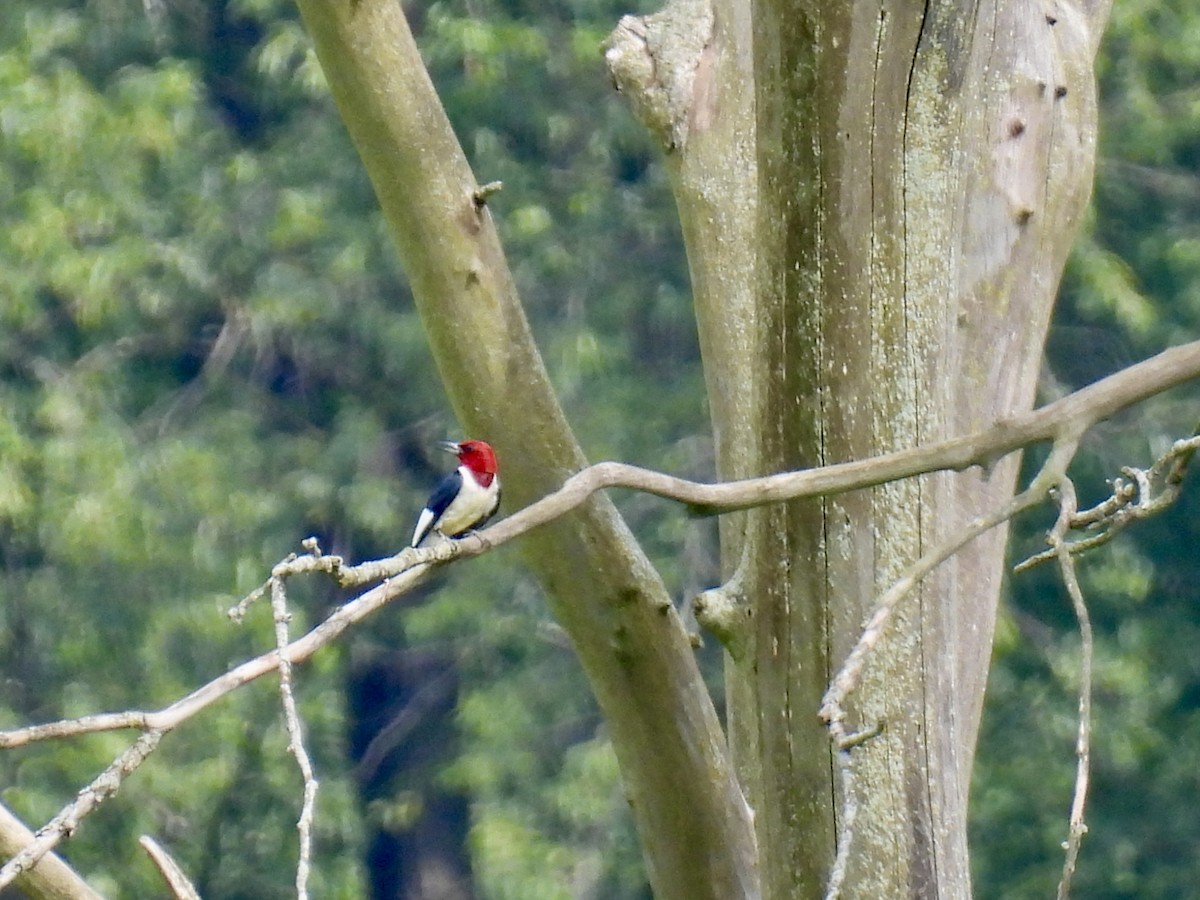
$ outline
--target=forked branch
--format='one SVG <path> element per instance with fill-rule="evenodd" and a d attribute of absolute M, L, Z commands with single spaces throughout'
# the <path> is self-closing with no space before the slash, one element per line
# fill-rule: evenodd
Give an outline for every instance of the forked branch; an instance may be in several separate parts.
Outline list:
<path fill-rule="evenodd" d="M 843 758 L 856 741 L 845 729 L 843 703 L 857 683 L 867 655 L 883 634 L 892 611 L 924 575 L 974 537 L 1032 504 L 1062 478 L 1080 434 L 1123 408 L 1200 375 L 1200 341 L 1167 351 L 1046 406 L 973 435 L 859 461 L 726 483 L 704 484 L 624 464 L 605 462 L 587 468 L 568 479 L 562 488 L 481 533 L 430 548 L 405 550 L 393 557 L 348 567 L 340 557 L 321 554 L 315 542 L 306 542 L 307 554 L 286 558 L 273 569 L 269 580 L 230 611 L 235 617 L 290 576 L 322 571 L 344 587 L 383 581 L 342 606 L 307 634 L 243 663 L 159 711 L 103 714 L 0 732 L 0 749 L 42 740 L 132 728 L 144 734 L 36 836 L 35 840 L 0 869 L 0 890 L 37 863 L 155 749 L 162 736 L 224 696 L 267 673 L 303 662 L 364 618 L 421 583 L 435 565 L 460 557 L 476 556 L 554 520 L 586 502 L 596 491 L 621 486 L 685 503 L 695 514 L 709 515 L 807 497 L 833 495 L 931 472 L 990 466 L 1008 453 L 1048 439 L 1056 443 L 1049 461 L 1031 487 L 994 514 L 980 519 L 951 543 L 925 556 L 885 596 L 852 655 L 831 685 L 821 710 Z M 1168 485 L 1183 478 L 1181 464 L 1196 448 L 1181 450 L 1164 477 Z M 302 828 L 310 824 L 311 800 L 306 799 Z M 315 779 L 305 770 L 306 793 L 315 789 Z"/>
<path fill-rule="evenodd" d="M 1112 495 L 1089 509 L 1078 511 L 1073 509 L 1064 527 L 1062 547 L 1053 546 L 1024 560 L 1014 568 L 1014 573 L 1019 573 L 1051 559 L 1060 558 L 1063 551 L 1075 556 L 1105 544 L 1132 523 L 1156 515 L 1177 499 L 1190 462 L 1200 444 L 1200 435 L 1194 434 L 1191 438 L 1179 440 L 1147 470 L 1126 466 L 1121 469 L 1122 476 L 1112 480 Z M 1081 530 L 1089 533 L 1087 537 L 1068 540 L 1069 532 Z"/>
<path fill-rule="evenodd" d="M 1070 479 L 1063 477 L 1058 489 L 1059 516 L 1047 539 L 1058 560 L 1063 580 L 1079 625 L 1081 640 L 1081 660 L 1079 714 L 1076 749 L 1077 762 L 1076 779 L 1071 807 L 1063 868 L 1057 892 L 1057 900 L 1068 900 L 1081 842 L 1086 830 L 1084 815 L 1090 775 L 1090 760 L 1093 640 L 1091 621 L 1075 570 L 1075 558 L 1066 537 L 1077 514 L 1077 498 L 1074 486 Z"/>
<path fill-rule="evenodd" d="M 1031 485 L 999 510 L 975 520 L 943 544 L 924 555 L 882 594 L 858 641 L 831 682 L 818 713 L 829 729 L 843 790 L 844 808 L 839 824 L 837 851 L 827 888 L 826 900 L 839 898 L 854 837 L 854 823 L 859 801 L 851 750 L 883 731 L 884 722 L 865 723 L 853 732 L 846 726 L 846 703 L 859 684 L 873 652 L 885 636 L 894 613 L 925 576 L 975 538 L 1051 496 L 1058 501 L 1060 515 L 1047 537 L 1048 549 L 1016 566 L 1017 573 L 1049 559 L 1057 559 L 1079 626 L 1081 638 L 1081 677 L 1077 747 L 1077 775 L 1071 808 L 1063 871 L 1058 890 L 1058 900 L 1067 899 L 1085 829 L 1084 814 L 1090 771 L 1092 627 L 1075 571 L 1075 556 L 1107 542 L 1129 524 L 1159 513 L 1177 499 L 1189 464 L 1200 445 L 1200 434 L 1178 441 L 1148 469 L 1122 468 L 1123 479 L 1114 480 L 1112 496 L 1088 510 L 1078 511 L 1075 487 L 1066 473 L 1083 433 L 1066 430 L 1056 439 L 1053 450 Z M 1070 532 L 1081 529 L 1094 532 L 1090 537 L 1069 540 Z M 1081 419 L 1073 423 L 1083 430 L 1091 424 Z"/>

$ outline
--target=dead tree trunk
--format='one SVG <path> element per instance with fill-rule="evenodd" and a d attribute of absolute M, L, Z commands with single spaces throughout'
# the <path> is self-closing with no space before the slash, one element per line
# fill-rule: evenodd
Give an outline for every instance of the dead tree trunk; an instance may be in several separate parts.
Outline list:
<path fill-rule="evenodd" d="M 760 188 L 758 284 L 760 355 L 769 362 L 761 423 L 768 469 L 832 463 L 968 433 L 1032 405 L 1041 351 L 1056 288 L 1091 186 L 1095 105 L 1091 66 L 1099 34 L 1098 18 L 1064 6 L 857 3 L 847 7 L 769 0 L 756 8 L 757 138 Z M 830 830 L 829 750 L 811 713 L 830 675 L 854 645 L 878 595 L 918 556 L 1010 497 L 1017 468 L 1013 458 L 989 473 L 931 476 L 765 514 L 746 584 L 754 608 L 752 649 L 733 669 L 755 703 L 762 777 L 757 806 L 766 897 L 820 895 L 826 869 L 794 871 L 795 848 Z M 884 726 L 881 734 L 855 750 L 857 816 L 846 875 L 848 897 L 968 897 L 970 892 L 966 822 L 970 774 L 989 660 L 1006 534 L 998 528 L 927 579 L 873 660 L 850 713 L 858 727 Z"/>
<path fill-rule="evenodd" d="M 1108 4 L 851 4 L 765 0 L 751 5 L 678 3 L 645 20 L 626 20 L 614 36 L 609 64 L 672 159 L 696 296 L 722 479 L 863 458 L 976 430 L 1032 405 L 1043 341 L 1057 284 L 1091 187 L 1095 123 L 1092 65 Z M 1012 459 L 987 473 L 936 476 L 729 518 L 721 530 L 727 586 L 705 598 L 701 614 L 729 646 L 728 686 L 733 754 L 756 817 L 764 897 L 812 897 L 825 892 L 843 808 L 827 735 L 814 714 L 830 677 L 851 649 L 879 594 L 921 553 L 1011 496 L 1017 464 Z M 967 796 L 1000 583 L 1005 533 L 998 528 L 941 568 L 904 609 L 872 662 L 850 711 L 852 725 L 885 729 L 854 752 L 859 810 L 844 886 L 848 897 L 968 897 Z M 633 65 L 641 52 L 655 64 Z"/>
<path fill-rule="evenodd" d="M 607 50 L 614 75 L 663 142 L 673 173 L 689 258 L 722 479 L 859 458 L 976 429 L 1030 405 L 1052 299 L 1091 181 L 1095 111 L 1091 67 L 1108 1 L 986 4 L 679 0 L 656 17 L 622 20 Z M 597 498 L 526 545 L 526 555 L 579 654 L 608 721 L 656 893 L 662 898 L 807 897 L 824 893 L 838 841 L 850 838 L 848 896 L 969 896 L 965 823 L 967 789 L 990 647 L 1004 536 L 992 533 L 938 572 L 899 616 L 848 709 L 852 722 L 885 729 L 856 750 L 858 821 L 847 835 L 828 737 L 815 715 L 821 696 L 884 586 L 927 548 L 1012 493 L 1014 462 L 988 473 L 932 477 L 726 517 L 721 528 L 727 585 L 704 598 L 703 620 L 727 642 L 732 767 L 684 634 L 660 582 L 607 501 Z M 391 224 L 450 395 L 469 430 L 488 436 L 506 458 L 506 493 L 519 506 L 555 488 L 583 462 L 548 386 L 486 209 L 421 64 L 399 6 L 389 0 L 299 0 L 328 79 Z"/>

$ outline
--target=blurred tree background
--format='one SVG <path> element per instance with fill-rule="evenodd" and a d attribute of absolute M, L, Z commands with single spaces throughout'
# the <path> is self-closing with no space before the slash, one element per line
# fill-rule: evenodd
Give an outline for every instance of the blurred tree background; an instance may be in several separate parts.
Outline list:
<path fill-rule="evenodd" d="M 357 561 L 400 549 L 429 487 L 448 464 L 429 451 L 436 439 L 457 436 L 384 226 L 290 3 L 270 0 L 10 0 L 0 10 L 0 728 L 120 708 L 156 708 L 272 643 L 268 610 L 235 627 L 223 613 L 306 535 Z M 298 673 L 301 706 L 320 779 L 314 896 L 400 898 L 422 882 L 482 898 L 648 898 L 612 752 L 585 684 L 533 583 L 504 549 L 442 577 L 420 597 L 387 610 Z M 712 476 L 710 440 L 683 254 L 662 163 L 604 74 L 599 43 L 627 8 L 604 0 L 420 0 L 405 7 L 478 180 L 505 183 L 491 202 L 536 333 L 570 419 L 592 459 L 616 458 L 699 478 Z M 1103 100 L 1100 177 L 1092 215 L 1065 282 L 1048 351 L 1044 393 L 1050 398 L 1200 332 L 1200 10 L 1178 0 L 1118 4 L 1099 69 Z M 1172 512 L 1081 563 L 1099 641 L 1091 814 L 1076 885 L 1083 897 L 1186 897 L 1200 874 L 1200 711 L 1198 493 L 1190 489 Z M 272 685 L 264 680 L 179 731 L 65 846 L 65 855 L 107 896 L 144 897 L 162 892 L 135 839 L 148 832 L 168 844 L 208 899 L 290 897 L 300 788 Z M 1048 568 L 1014 578 L 999 637 L 975 785 L 974 852 L 979 897 L 1048 897 L 1057 879 L 1074 767 L 1078 637 L 1056 574 Z M 35 827 L 51 817 L 129 738 L 109 735 L 0 753 L 0 798 Z M 1083 499 L 1098 499 L 1121 464 L 1143 464 L 1200 420 L 1194 392 L 1175 391 L 1094 433 L 1077 467 Z M 622 496 L 622 509 L 679 598 L 713 582 L 712 526 L 650 497 Z M 295 594 L 297 632 L 345 598 L 317 583 Z M 1035 548 L 1048 521 L 1033 516 L 1013 533 L 1014 561 Z M 719 685 L 719 653 L 702 650 Z"/>

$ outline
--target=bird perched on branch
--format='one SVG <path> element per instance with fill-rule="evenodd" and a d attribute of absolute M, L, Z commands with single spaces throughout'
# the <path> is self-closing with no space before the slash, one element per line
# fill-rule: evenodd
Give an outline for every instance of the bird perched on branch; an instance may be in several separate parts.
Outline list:
<path fill-rule="evenodd" d="M 460 464 L 456 470 L 445 477 L 438 485 L 418 518 L 411 545 L 416 548 L 434 530 L 446 537 L 457 537 L 486 523 L 496 512 L 499 506 L 501 493 L 497 459 L 492 447 L 486 441 L 466 440 L 461 442 L 440 442 L 439 447 L 457 456 Z"/>

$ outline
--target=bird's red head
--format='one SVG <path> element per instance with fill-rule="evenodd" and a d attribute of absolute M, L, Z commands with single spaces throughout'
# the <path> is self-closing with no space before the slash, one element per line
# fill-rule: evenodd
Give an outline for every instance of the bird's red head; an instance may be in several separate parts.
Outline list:
<path fill-rule="evenodd" d="M 477 476 L 477 480 L 486 487 L 498 473 L 498 464 L 496 456 L 492 448 L 488 443 L 478 440 L 466 440 L 461 442 L 446 442 L 443 447 L 457 455 L 461 465 L 465 466 Z"/>

